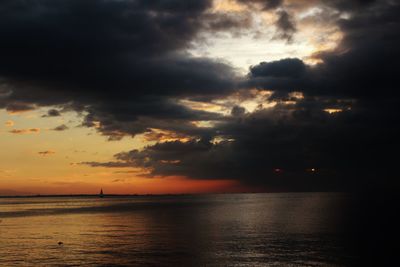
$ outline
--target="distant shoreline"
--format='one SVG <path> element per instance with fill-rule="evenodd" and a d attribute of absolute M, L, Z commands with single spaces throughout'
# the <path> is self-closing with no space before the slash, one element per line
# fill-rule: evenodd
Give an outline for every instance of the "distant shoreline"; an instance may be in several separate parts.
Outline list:
<path fill-rule="evenodd" d="M 190 196 L 209 195 L 232 194 L 263 194 L 294 193 L 330 193 L 334 194 L 341 193 L 345 193 L 347 192 L 329 191 L 281 191 L 279 192 L 244 192 L 234 193 L 230 192 L 214 193 L 192 193 L 170 194 L 104 194 L 102 198 L 138 197 L 154 197 L 181 196 Z M 6 195 L 0 196 L 0 200 L 2 198 L 53 198 L 57 197 L 61 198 L 76 197 L 100 198 L 99 194 L 74 194 L 64 195 L 66 194 L 60 195 L 44 195 L 39 194 L 35 195 Z"/>
<path fill-rule="evenodd" d="M 43 195 L 40 194 L 36 195 L 14 195 L 0 196 L 0 198 L 42 198 L 59 197 L 63 198 L 72 197 L 89 197 L 100 198 L 99 194 L 84 194 L 56 195 Z M 194 194 L 104 194 L 103 197 L 133 197 L 154 196 L 169 196 L 188 195 L 196 195 Z"/>

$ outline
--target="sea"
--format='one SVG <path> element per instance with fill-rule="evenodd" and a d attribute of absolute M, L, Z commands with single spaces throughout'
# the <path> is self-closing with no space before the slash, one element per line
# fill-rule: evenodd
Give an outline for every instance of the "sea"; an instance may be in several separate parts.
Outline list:
<path fill-rule="evenodd" d="M 32 197 L 0 198 L 0 266 L 350 266 L 355 259 L 348 245 L 348 236 L 345 230 L 344 209 L 347 196 L 341 193 L 258 193 L 250 194 L 165 195 L 161 196 L 106 196 L 102 198 L 95 196 Z"/>

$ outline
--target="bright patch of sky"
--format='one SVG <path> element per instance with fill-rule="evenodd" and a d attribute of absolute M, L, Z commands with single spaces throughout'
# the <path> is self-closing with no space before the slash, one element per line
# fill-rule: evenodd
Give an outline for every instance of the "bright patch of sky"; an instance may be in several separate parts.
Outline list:
<path fill-rule="evenodd" d="M 337 26 L 333 24 L 327 16 L 332 14 L 326 8 L 318 7 L 312 7 L 296 12 L 291 12 L 288 6 L 288 11 L 291 15 L 297 30 L 294 34 L 291 41 L 278 38 L 278 30 L 275 25 L 278 16 L 276 11 L 263 11 L 238 4 L 234 1 L 230 0 L 216 0 L 213 8 L 209 13 L 222 12 L 239 17 L 246 16 L 250 18 L 250 25 L 237 30 L 217 31 L 212 30 L 203 32 L 193 42 L 191 47 L 188 52 L 197 57 L 204 57 L 215 58 L 230 63 L 242 73 L 246 73 L 249 67 L 264 61 L 272 61 L 284 58 L 290 58 L 297 57 L 309 64 L 314 64 L 320 62 L 312 56 L 318 52 L 334 49 L 342 37 L 342 35 Z"/>

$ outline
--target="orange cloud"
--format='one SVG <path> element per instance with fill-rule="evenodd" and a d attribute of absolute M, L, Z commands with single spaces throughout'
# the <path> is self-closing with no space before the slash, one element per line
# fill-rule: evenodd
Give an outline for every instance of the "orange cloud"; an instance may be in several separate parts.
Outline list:
<path fill-rule="evenodd" d="M 33 133 L 38 134 L 40 132 L 40 128 L 32 128 L 28 129 L 14 129 L 8 132 L 15 134 L 35 134 Z"/>
<path fill-rule="evenodd" d="M 172 131 L 164 130 L 154 128 L 150 128 L 149 131 L 144 134 L 144 140 L 147 141 L 167 142 L 168 141 L 180 141 L 185 142 L 190 140 L 190 137 Z"/>
<path fill-rule="evenodd" d="M 14 124 L 14 121 L 10 120 L 8 120 L 5 122 L 5 126 L 7 127 L 11 127 L 14 126 L 15 122 Z"/>

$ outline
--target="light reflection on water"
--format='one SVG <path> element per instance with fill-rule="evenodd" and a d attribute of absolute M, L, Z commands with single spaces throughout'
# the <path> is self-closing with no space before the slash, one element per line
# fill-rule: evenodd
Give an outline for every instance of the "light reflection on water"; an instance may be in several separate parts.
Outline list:
<path fill-rule="evenodd" d="M 340 212 L 345 196 L 338 194 L 316 193 L 290 193 L 286 194 L 232 194 L 222 195 L 109 198 L 14 198 L 0 199 L 0 266 L 195 266 L 344 266 L 348 260 L 341 227 Z M 57 245 L 60 240 L 63 244 Z"/>

